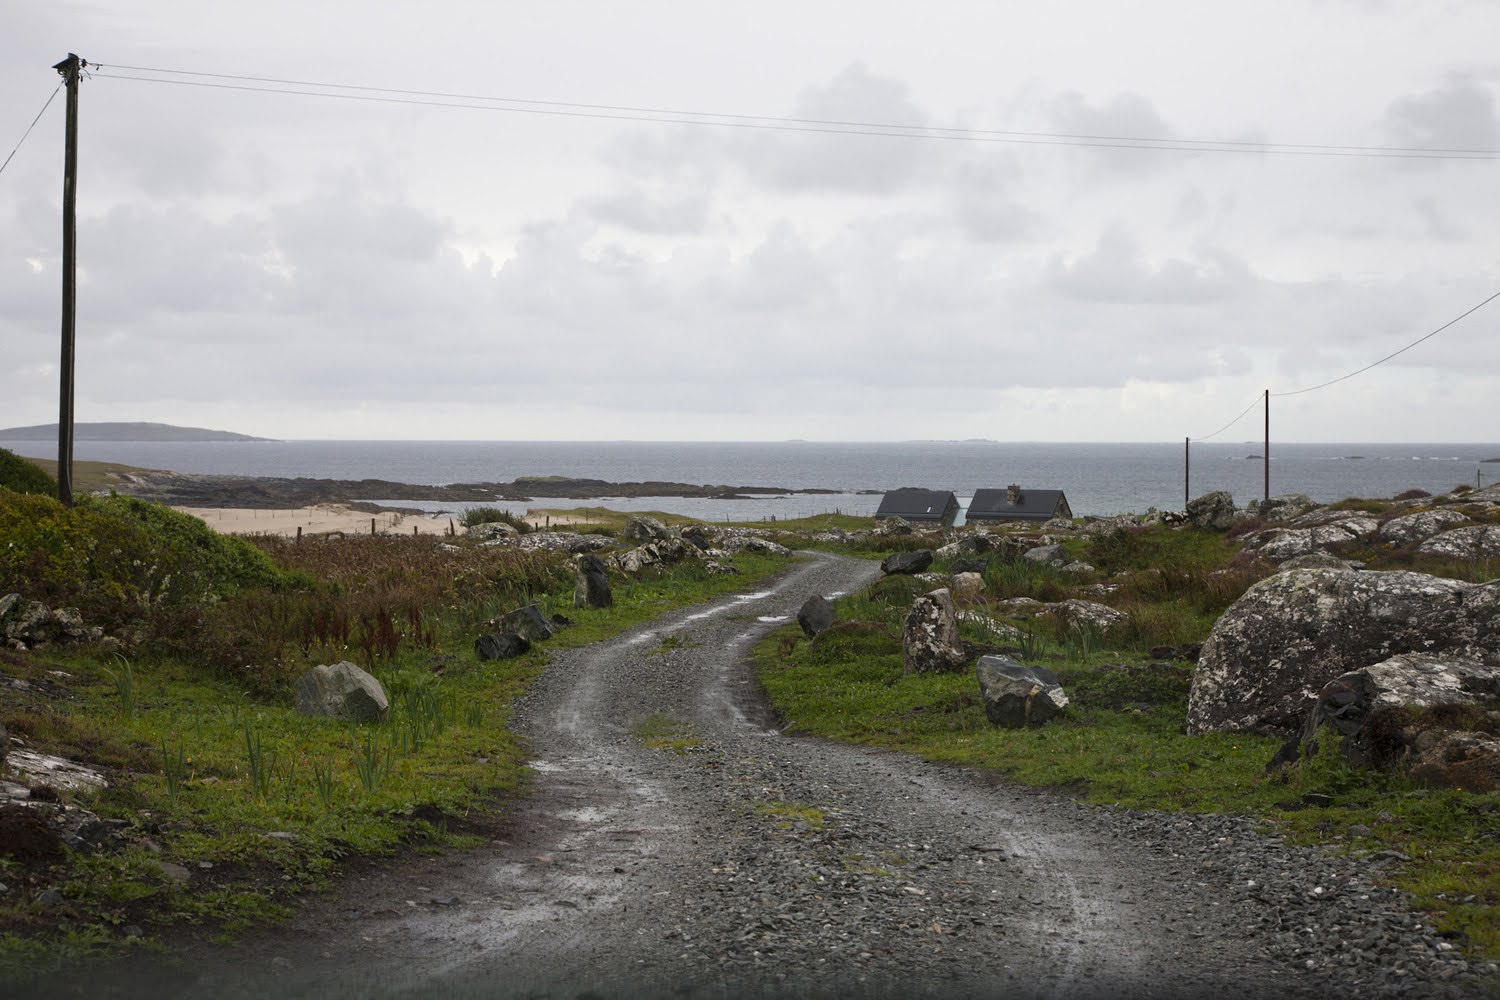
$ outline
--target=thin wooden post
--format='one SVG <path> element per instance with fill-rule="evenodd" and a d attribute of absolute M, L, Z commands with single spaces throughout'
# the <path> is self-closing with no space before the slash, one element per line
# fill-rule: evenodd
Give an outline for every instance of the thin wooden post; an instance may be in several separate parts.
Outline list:
<path fill-rule="evenodd" d="M 371 533 L 373 537 L 376 533 L 376 518 L 372 516 L 371 521 Z"/>
<path fill-rule="evenodd" d="M 1268 502 L 1270 493 L 1270 468 L 1269 464 L 1270 456 L 1269 440 L 1270 436 L 1269 401 L 1269 391 L 1267 388 L 1264 395 L 1265 417 L 1264 448 L 1263 452 L 1264 468 L 1264 489 L 1263 500 Z"/>
<path fill-rule="evenodd" d="M 60 381 L 58 436 L 58 497 L 63 506 L 72 507 L 75 373 L 76 291 L 76 206 L 78 87 L 81 71 L 88 62 L 70 52 L 67 58 L 53 67 L 64 79 L 66 92 L 65 157 L 63 193 L 63 255 Z"/>
<path fill-rule="evenodd" d="M 1186 511 L 1190 501 L 1190 438 L 1185 437 L 1184 442 L 1184 511 Z"/>
<path fill-rule="evenodd" d="M 303 531 L 302 526 L 298 525 L 296 529 L 296 541 L 300 543 L 302 536 Z"/>

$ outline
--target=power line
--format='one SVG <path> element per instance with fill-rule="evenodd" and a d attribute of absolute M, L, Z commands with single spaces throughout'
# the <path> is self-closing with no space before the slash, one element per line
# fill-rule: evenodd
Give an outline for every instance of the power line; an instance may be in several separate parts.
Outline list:
<path fill-rule="evenodd" d="M 1236 424 L 1263 402 L 1263 396 L 1258 394 L 1246 409 L 1226 424 L 1211 434 L 1190 439 L 1197 442 L 1207 441 L 1229 429 Z"/>
<path fill-rule="evenodd" d="M 0 166 L 0 173 L 4 170 L 31 132 L 58 93 L 62 88 L 63 84 L 59 83 L 25 131 L 15 147 Z"/>
<path fill-rule="evenodd" d="M 1500 297 L 1500 290 L 1443 325 L 1392 353 L 1380 359 L 1354 371 L 1322 383 L 1297 390 L 1285 392 L 1273 392 L 1270 396 L 1277 397 L 1292 396 L 1319 390 L 1354 377 L 1372 369 L 1400 355 L 1444 331 L 1496 299 Z"/>
<path fill-rule="evenodd" d="M 98 77 L 228 90 L 330 98 L 381 103 L 558 116 L 796 132 L 1035 145 L 1053 145 L 1104 148 L 1339 157 L 1469 160 L 1500 160 L 1500 150 L 1286 144 L 1262 142 L 992 130 L 856 121 L 737 114 L 648 107 L 578 103 L 352 85 L 281 78 L 212 73 L 110 64 L 111 69 L 205 78 L 193 80 L 135 76 L 124 73 L 95 72 Z M 238 81 L 233 83 L 215 83 L 210 80 Z"/>

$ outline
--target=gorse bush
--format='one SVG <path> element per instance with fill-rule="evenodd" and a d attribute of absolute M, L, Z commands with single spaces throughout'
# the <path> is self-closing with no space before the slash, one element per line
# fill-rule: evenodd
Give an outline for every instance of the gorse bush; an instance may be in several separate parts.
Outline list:
<path fill-rule="evenodd" d="M 45 603 L 77 607 L 91 624 L 106 626 L 138 623 L 160 608 L 213 601 L 247 587 L 296 586 L 304 581 L 279 571 L 266 556 L 240 539 L 216 536 L 199 520 L 158 504 L 126 498 L 83 498 L 71 509 L 48 497 L 0 488 L 0 592 L 15 591 Z"/>
<path fill-rule="evenodd" d="M 57 497 L 58 487 L 56 481 L 36 464 L 6 449 L 0 449 L 0 486 L 18 493 L 38 494 L 53 497 Z"/>
<path fill-rule="evenodd" d="M 495 523 L 505 523 L 515 528 L 521 534 L 528 533 L 535 529 L 526 520 L 506 510 L 491 506 L 478 506 L 465 509 L 458 522 L 470 529 L 482 524 Z"/>

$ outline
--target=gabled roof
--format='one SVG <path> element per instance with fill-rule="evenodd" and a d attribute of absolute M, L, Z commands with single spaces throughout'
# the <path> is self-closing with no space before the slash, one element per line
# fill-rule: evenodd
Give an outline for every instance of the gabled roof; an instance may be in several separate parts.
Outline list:
<path fill-rule="evenodd" d="M 878 518 L 896 516 L 909 520 L 942 520 L 951 506 L 956 510 L 958 498 L 950 491 L 936 491 L 914 488 L 905 488 L 886 492 L 875 515 Z"/>
<path fill-rule="evenodd" d="M 1051 519 L 1057 510 L 1060 501 L 1066 501 L 1062 490 L 1026 489 L 1020 490 L 1020 503 L 1009 504 L 1007 489 L 978 489 L 975 494 L 966 512 L 966 520 L 985 519 L 1043 521 Z"/>

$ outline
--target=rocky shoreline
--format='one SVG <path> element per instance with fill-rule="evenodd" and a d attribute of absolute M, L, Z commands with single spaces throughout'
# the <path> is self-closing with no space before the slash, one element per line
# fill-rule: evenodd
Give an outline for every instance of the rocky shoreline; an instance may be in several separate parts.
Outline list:
<path fill-rule="evenodd" d="M 528 502 L 537 497 L 576 499 L 638 498 L 655 496 L 730 499 L 789 494 L 830 495 L 841 492 L 829 489 L 795 489 L 777 486 L 739 486 L 652 481 L 615 483 L 602 480 L 561 477 L 520 477 L 508 483 L 411 484 L 377 479 L 352 480 L 189 474 L 160 471 L 122 473 L 115 488 L 118 492 L 170 505 L 211 508 L 238 507 L 268 509 L 306 506 L 321 503 L 347 503 L 359 509 L 380 510 L 378 500 L 431 501 L 443 503 Z"/>

